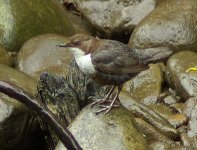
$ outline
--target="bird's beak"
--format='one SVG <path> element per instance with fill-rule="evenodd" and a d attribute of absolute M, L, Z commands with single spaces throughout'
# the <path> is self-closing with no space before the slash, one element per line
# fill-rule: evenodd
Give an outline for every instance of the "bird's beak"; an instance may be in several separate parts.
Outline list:
<path fill-rule="evenodd" d="M 68 44 L 63 43 L 61 44 L 56 45 L 56 47 L 62 47 L 67 48 L 72 47 Z"/>

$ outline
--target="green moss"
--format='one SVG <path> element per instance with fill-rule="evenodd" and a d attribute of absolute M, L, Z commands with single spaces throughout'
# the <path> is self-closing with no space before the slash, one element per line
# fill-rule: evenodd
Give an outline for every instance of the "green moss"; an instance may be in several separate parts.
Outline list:
<path fill-rule="evenodd" d="M 66 11 L 64 9 L 56 0 L 22 0 L 24 1 L 18 0 L 11 0 L 3 1 L 5 0 L 0 0 L 0 43 L 1 43 L 10 51 L 18 51 L 23 43 L 30 38 L 36 35 L 37 35 L 45 33 L 56 33 L 69 36 L 75 34 L 74 29 L 67 17 Z"/>

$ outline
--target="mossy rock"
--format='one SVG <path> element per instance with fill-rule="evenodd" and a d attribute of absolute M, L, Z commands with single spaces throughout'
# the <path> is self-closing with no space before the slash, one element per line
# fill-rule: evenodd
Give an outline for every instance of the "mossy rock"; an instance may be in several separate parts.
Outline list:
<path fill-rule="evenodd" d="M 127 110 L 122 108 L 123 107 L 115 108 L 114 108 L 107 114 L 106 115 L 102 113 L 98 115 L 94 113 L 100 109 L 97 107 L 92 107 L 88 106 L 86 107 L 85 107 L 74 121 L 69 127 L 69 129 L 84 150 L 147 150 L 149 149 L 144 137 L 143 136 L 136 123 L 132 114 Z M 59 143 L 56 148 L 55 150 L 66 150 L 63 145 L 62 143 Z"/>
<path fill-rule="evenodd" d="M 13 62 L 11 58 L 8 53 L 0 43 L 0 63 L 3 64 L 10 66 L 14 65 L 13 64 Z"/>
<path fill-rule="evenodd" d="M 10 0 L 8 1 L 0 0 L 0 43 L 2 43 L 5 47 L 7 49 L 10 51 L 18 51 L 23 43 L 30 38 L 36 35 L 42 34 L 45 33 L 58 33 L 60 34 L 69 36 L 75 34 L 74 29 L 67 17 L 67 13 L 61 5 L 55 0 L 22 0 L 24 1 L 16 0 Z"/>

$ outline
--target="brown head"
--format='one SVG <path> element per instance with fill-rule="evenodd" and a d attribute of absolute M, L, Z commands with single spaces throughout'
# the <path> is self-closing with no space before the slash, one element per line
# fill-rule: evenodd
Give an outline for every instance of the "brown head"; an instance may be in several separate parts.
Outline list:
<path fill-rule="evenodd" d="M 92 49 L 92 48 L 95 44 L 95 43 L 97 40 L 97 38 L 95 38 L 89 35 L 81 34 L 77 34 L 71 37 L 69 42 L 65 45 L 68 47 L 73 47 L 78 48 L 84 51 L 86 55 L 87 54 L 90 53 Z"/>
<path fill-rule="evenodd" d="M 92 49 L 93 50 L 96 43 L 97 40 L 98 42 L 98 38 L 95 38 L 89 35 L 81 34 L 77 34 L 71 37 L 70 38 L 69 42 L 65 44 L 61 45 L 58 45 L 56 46 L 68 48 L 73 54 L 74 54 L 75 58 L 91 53 Z"/>

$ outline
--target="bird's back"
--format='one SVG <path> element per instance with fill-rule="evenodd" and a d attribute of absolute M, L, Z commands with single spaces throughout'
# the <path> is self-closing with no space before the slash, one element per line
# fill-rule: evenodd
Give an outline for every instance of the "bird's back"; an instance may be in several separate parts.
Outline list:
<path fill-rule="evenodd" d="M 110 40 L 101 40 L 91 55 L 92 62 L 97 72 L 93 78 L 98 81 L 103 83 L 104 84 L 121 84 L 125 82 L 143 70 L 147 69 L 147 65 L 146 65 L 139 59 L 137 57 L 131 48 L 130 48 L 124 44 L 116 41 Z"/>

